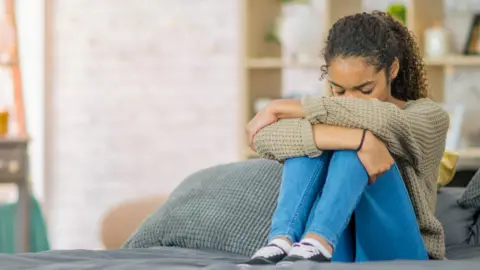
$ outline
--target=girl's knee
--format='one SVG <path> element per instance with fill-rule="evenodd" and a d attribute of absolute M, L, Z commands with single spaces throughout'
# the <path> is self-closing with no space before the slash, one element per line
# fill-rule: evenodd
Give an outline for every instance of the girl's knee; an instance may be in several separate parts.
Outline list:
<path fill-rule="evenodd" d="M 332 157 L 330 164 L 333 165 L 338 168 L 351 169 L 360 169 L 364 170 L 364 168 L 359 158 L 358 157 L 357 152 L 352 150 L 338 150 L 333 152 Z"/>
<path fill-rule="evenodd" d="M 290 158 L 285 161 L 285 165 L 288 166 L 310 166 L 322 164 L 329 160 L 331 155 L 328 151 L 324 151 L 320 156 L 311 158 L 307 156 L 298 157 Z"/>
<path fill-rule="evenodd" d="M 358 160 L 358 156 L 356 151 L 350 150 L 337 150 L 333 152 L 333 157 L 336 158 L 349 159 Z"/>

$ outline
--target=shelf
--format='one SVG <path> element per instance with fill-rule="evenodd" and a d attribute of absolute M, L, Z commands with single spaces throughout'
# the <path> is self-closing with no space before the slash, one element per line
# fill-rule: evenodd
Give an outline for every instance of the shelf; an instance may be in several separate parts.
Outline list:
<path fill-rule="evenodd" d="M 27 143 L 29 140 L 29 138 L 27 138 L 20 136 L 0 136 L 0 145 L 5 144 L 10 144 Z"/>
<path fill-rule="evenodd" d="M 320 72 L 321 67 L 324 63 L 323 58 L 319 55 L 305 61 L 291 61 L 282 56 L 282 47 L 278 45 L 265 40 L 265 36 L 277 20 L 282 11 L 281 1 L 275 0 L 246 0 L 242 6 L 242 32 L 243 38 L 241 68 L 242 104 L 241 108 L 242 120 L 239 124 L 243 128 L 246 123 L 245 119 L 249 120 L 252 116 L 252 105 L 257 98 L 267 97 L 273 99 L 280 98 L 285 69 L 294 68 Z M 445 78 L 457 68 L 463 67 L 480 68 L 480 55 L 470 55 L 454 54 L 449 56 L 436 58 L 430 57 L 425 57 L 426 73 L 432 96 L 437 102 L 445 102 Z M 418 48 L 423 48 L 425 44 L 424 36 L 425 30 L 435 24 L 435 22 L 444 20 L 444 2 L 437 0 L 410 0 L 405 2 L 408 10 L 406 21 L 408 27 L 418 39 Z M 327 34 L 333 24 L 341 17 L 362 11 L 362 0 L 325 0 L 322 33 Z M 480 167 L 480 148 L 459 149 L 459 167 Z M 257 154 L 244 146 L 245 138 L 241 138 L 238 151 L 244 159 L 258 158 Z M 324 84 L 328 84 L 328 80 L 324 80 Z"/>
<path fill-rule="evenodd" d="M 287 61 L 280 58 L 252 58 L 247 60 L 246 68 L 255 69 L 270 69 L 293 68 L 312 68 L 319 69 L 323 63 L 323 61 L 319 60 L 297 61 Z"/>
<path fill-rule="evenodd" d="M 247 60 L 246 64 L 246 68 L 257 69 L 276 69 L 296 67 L 299 68 L 320 68 L 324 61 L 320 60 L 296 61 L 287 61 L 280 58 L 252 58 Z M 480 66 L 480 56 L 467 56 L 459 55 L 457 56 L 451 56 L 435 58 L 425 58 L 426 65 L 429 66 Z"/>
<path fill-rule="evenodd" d="M 469 159 L 473 158 L 478 159 L 480 159 L 480 148 L 473 147 L 471 148 L 460 149 L 455 151 L 454 152 L 458 154 L 460 158 Z M 479 166 L 480 168 L 480 163 Z"/>
<path fill-rule="evenodd" d="M 456 151 L 455 152 L 459 155 L 459 159 L 457 165 L 457 171 L 459 170 L 466 169 L 470 169 L 477 170 L 480 166 L 480 148 L 468 148 L 464 149 L 460 149 Z"/>
<path fill-rule="evenodd" d="M 467 56 L 459 55 L 457 56 L 451 56 L 435 58 L 425 58 L 425 63 L 426 61 L 427 66 L 476 66 L 480 67 L 480 56 Z"/>

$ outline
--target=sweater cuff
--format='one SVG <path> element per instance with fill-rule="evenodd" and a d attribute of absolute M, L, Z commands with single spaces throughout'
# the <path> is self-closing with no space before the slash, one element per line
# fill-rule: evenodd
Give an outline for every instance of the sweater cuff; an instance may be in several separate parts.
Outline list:
<path fill-rule="evenodd" d="M 322 151 L 318 149 L 315 143 L 312 125 L 308 122 L 306 121 L 301 121 L 301 135 L 303 147 L 303 152 L 304 150 L 305 154 L 311 158 L 320 156 L 322 153 Z"/>
<path fill-rule="evenodd" d="M 325 123 L 327 118 L 327 111 L 324 104 L 324 97 L 320 97 L 304 96 L 301 101 L 304 112 L 306 116 L 305 118 L 310 122 L 313 124 L 316 124 Z"/>

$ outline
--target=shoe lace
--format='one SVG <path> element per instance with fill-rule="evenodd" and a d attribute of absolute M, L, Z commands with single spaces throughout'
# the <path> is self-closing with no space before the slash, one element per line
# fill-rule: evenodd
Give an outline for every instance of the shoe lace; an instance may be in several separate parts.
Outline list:
<path fill-rule="evenodd" d="M 256 252 L 253 256 L 254 257 L 262 257 L 266 258 L 270 257 L 284 254 L 284 251 L 280 248 L 278 246 L 272 245 L 271 246 L 267 246 L 262 248 Z"/>
<path fill-rule="evenodd" d="M 303 244 L 299 243 L 301 244 L 295 244 L 289 254 L 289 256 L 298 256 L 307 259 L 313 256 L 321 254 L 320 250 L 317 248 L 313 246 Z"/>

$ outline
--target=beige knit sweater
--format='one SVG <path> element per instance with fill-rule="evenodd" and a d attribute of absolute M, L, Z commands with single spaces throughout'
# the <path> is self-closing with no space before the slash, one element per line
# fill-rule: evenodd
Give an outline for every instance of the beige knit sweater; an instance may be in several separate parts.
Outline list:
<path fill-rule="evenodd" d="M 318 149 L 315 144 L 311 125 L 320 123 L 351 128 L 368 129 L 385 142 L 400 170 L 413 204 L 423 239 L 429 254 L 432 258 L 442 259 L 445 254 L 444 234 L 442 225 L 434 216 L 436 201 L 436 183 L 441 159 L 445 146 L 446 135 L 449 124 L 449 116 L 438 104 L 429 99 L 421 99 L 407 102 L 405 108 L 400 109 L 394 104 L 375 100 L 370 101 L 353 98 L 337 97 L 313 97 L 307 96 L 301 101 L 306 115 L 306 119 L 283 119 L 261 130 L 254 138 L 254 145 L 258 154 L 265 158 L 281 161 L 288 158 L 307 155 L 313 157 L 320 155 L 322 151 Z"/>

